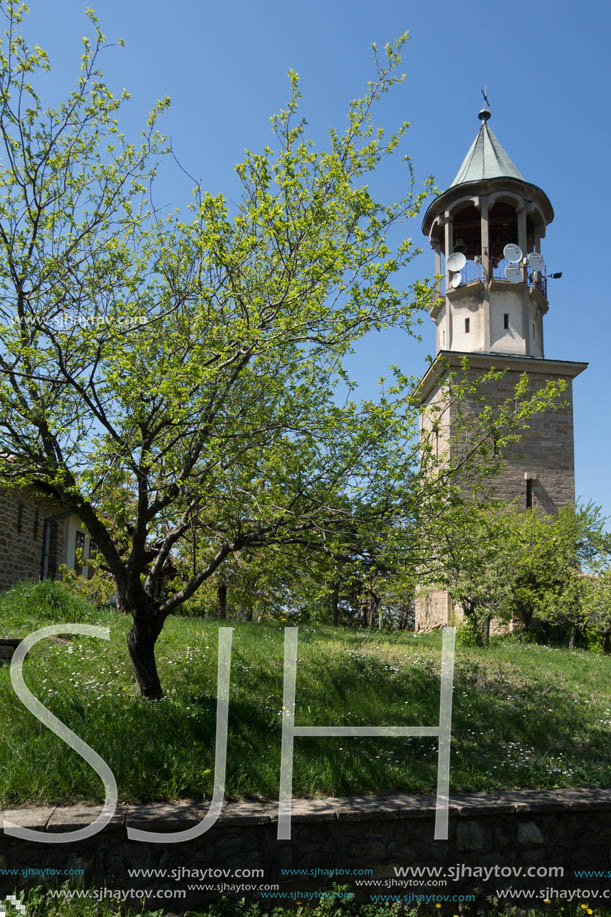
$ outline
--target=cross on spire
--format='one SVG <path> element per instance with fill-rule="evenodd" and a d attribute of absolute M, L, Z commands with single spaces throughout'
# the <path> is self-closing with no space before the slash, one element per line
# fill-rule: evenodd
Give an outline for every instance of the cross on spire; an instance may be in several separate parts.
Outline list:
<path fill-rule="evenodd" d="M 481 91 L 482 97 L 483 95 L 484 106 L 478 114 L 478 118 L 484 123 L 485 123 L 490 119 L 491 115 L 489 108 L 489 102 L 487 94 L 487 85 Z"/>

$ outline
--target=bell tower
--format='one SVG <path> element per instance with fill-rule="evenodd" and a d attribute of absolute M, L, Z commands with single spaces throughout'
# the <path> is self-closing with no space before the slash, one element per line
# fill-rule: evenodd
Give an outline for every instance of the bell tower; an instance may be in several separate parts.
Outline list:
<path fill-rule="evenodd" d="M 436 357 L 422 379 L 418 390 L 423 428 L 427 424 L 427 407 L 439 403 L 447 373 L 461 368 L 466 356 L 473 379 L 493 368 L 505 373 L 491 389 L 488 382 L 485 394 L 491 404 L 504 402 L 523 373 L 527 374 L 531 393 L 543 388 L 547 380 L 565 380 L 564 406 L 535 415 L 520 442 L 505 457 L 506 465 L 493 482 L 496 496 L 520 509 L 538 506 L 548 514 L 575 500 L 572 389 L 572 380 L 587 367 L 587 363 L 545 358 L 544 321 L 549 309 L 548 278 L 560 276 L 547 274 L 542 243 L 555 212 L 544 190 L 523 178 L 489 126 L 491 114 L 487 104 L 478 114 L 481 125 L 450 187 L 433 200 L 424 216 L 422 229 L 435 253 L 435 273 L 442 276 L 430 315 L 436 327 Z M 438 592 L 416 599 L 416 630 L 450 623 L 452 604 L 449 594 Z M 453 415 L 449 412 L 445 442 L 452 444 Z"/>
<path fill-rule="evenodd" d="M 503 148 L 489 126 L 491 112 L 485 107 L 479 114 L 481 126 L 456 176 L 448 189 L 436 198 L 426 211 L 422 228 L 436 254 L 436 273 L 445 273 L 445 291 L 437 290 L 442 302 L 430 313 L 437 327 L 437 350 L 508 354 L 544 358 L 543 319 L 548 310 L 547 285 L 541 242 L 554 216 L 552 205 L 542 189 L 524 179 Z"/>

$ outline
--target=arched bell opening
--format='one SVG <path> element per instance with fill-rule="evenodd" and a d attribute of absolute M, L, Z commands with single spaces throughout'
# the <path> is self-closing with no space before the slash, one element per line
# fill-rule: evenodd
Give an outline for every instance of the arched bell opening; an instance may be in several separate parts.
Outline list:
<path fill-rule="evenodd" d="M 452 213 L 453 232 L 452 251 L 445 253 L 445 242 L 442 243 L 442 252 L 447 256 L 455 252 L 463 253 L 468 261 L 476 260 L 481 257 L 481 214 L 472 201 L 467 201 Z"/>
<path fill-rule="evenodd" d="M 496 269 L 505 259 L 504 250 L 506 245 L 512 243 L 519 245 L 518 207 L 515 203 L 504 200 L 496 200 L 489 210 L 488 218 L 489 232 L 489 251 L 492 269 Z"/>

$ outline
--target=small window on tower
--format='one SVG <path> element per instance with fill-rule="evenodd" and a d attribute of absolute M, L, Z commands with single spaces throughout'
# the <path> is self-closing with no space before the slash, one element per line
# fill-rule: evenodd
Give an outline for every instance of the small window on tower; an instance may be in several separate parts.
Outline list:
<path fill-rule="evenodd" d="M 509 314 L 505 312 L 504 317 L 504 328 L 505 330 L 509 329 Z"/>
<path fill-rule="evenodd" d="M 465 318 L 465 333 L 469 333 L 470 331 L 470 318 Z"/>
<path fill-rule="evenodd" d="M 533 325 L 533 337 L 536 337 L 536 327 L 534 322 Z"/>
<path fill-rule="evenodd" d="M 533 483 L 532 479 L 526 479 L 526 508 L 532 508 L 533 504 Z"/>

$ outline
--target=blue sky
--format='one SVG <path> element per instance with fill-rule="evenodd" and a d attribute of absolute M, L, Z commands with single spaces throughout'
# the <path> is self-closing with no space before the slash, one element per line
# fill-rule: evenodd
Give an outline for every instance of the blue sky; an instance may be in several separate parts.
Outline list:
<path fill-rule="evenodd" d="M 450 183 L 479 126 L 480 88 L 487 83 L 493 115 L 491 127 L 525 178 L 545 189 L 557 213 L 542 247 L 550 271 L 563 271 L 563 279 L 550 282 L 550 309 L 545 320 L 546 357 L 590 362 L 590 368 L 575 381 L 576 488 L 580 498 L 597 502 L 611 515 L 609 376 L 610 361 L 607 278 L 611 265 L 609 232 L 610 65 L 607 46 L 611 22 L 611 6 L 588 0 L 579 4 L 544 0 L 531 4 L 492 4 L 479 0 L 459 6 L 454 2 L 330 0 L 257 0 L 173 0 L 99 0 L 94 6 L 109 40 L 125 39 L 126 49 L 111 49 L 102 64 L 111 87 L 132 92 L 121 126 L 134 136 L 157 98 L 169 95 L 173 104 L 162 125 L 184 167 L 210 191 L 233 196 L 238 191 L 233 169 L 246 148 L 257 150 L 270 141 L 269 117 L 287 100 L 289 68 L 300 73 L 304 110 L 314 138 L 323 141 L 328 126 L 343 126 L 348 100 L 360 95 L 373 70 L 370 42 L 380 45 L 409 29 L 412 37 L 402 56 L 407 80 L 382 102 L 377 121 L 389 129 L 406 119 L 412 123 L 401 149 L 412 156 L 419 181 L 432 174 L 441 190 Z M 25 34 L 50 52 L 53 68 L 48 97 L 60 97 L 73 82 L 81 52 L 79 39 L 88 29 L 82 6 L 74 0 L 31 0 Z M 361 346 L 351 368 L 361 383 L 361 394 L 370 395 L 389 364 L 398 363 L 407 374 L 419 374 L 434 346 L 434 328 L 427 316 L 422 327 L 422 344 L 395 334 L 374 335 Z M 376 194 L 393 200 L 405 192 L 406 170 L 398 158 L 376 178 Z M 406 283 L 433 273 L 433 258 L 417 220 L 406 231 L 424 250 L 405 274 Z M 191 189 L 183 175 L 167 172 L 162 189 L 167 203 L 183 204 Z"/>

